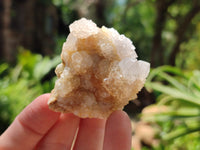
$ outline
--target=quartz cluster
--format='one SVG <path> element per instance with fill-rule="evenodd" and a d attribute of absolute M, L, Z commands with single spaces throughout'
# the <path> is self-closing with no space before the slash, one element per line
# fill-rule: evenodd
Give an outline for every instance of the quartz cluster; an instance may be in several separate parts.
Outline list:
<path fill-rule="evenodd" d="M 138 91 L 140 91 L 143 86 L 150 69 L 150 64 L 144 61 L 137 60 L 137 55 L 135 51 L 135 48 L 130 39 L 118 33 L 115 29 L 111 28 L 101 27 L 102 28 L 97 27 L 95 23 L 90 20 L 83 18 L 77 21 L 76 21 L 69 26 L 70 32 L 65 43 L 64 42 L 61 55 L 62 63 L 58 65 L 55 71 L 58 78 L 52 91 L 48 104 L 50 109 L 61 112 L 70 112 L 82 118 L 107 118 L 114 110 L 120 110 L 131 100 L 136 98 Z"/>

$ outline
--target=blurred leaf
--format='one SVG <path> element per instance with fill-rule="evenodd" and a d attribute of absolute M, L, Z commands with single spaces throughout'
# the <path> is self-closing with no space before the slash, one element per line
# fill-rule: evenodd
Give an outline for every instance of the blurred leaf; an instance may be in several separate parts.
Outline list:
<path fill-rule="evenodd" d="M 188 147 L 189 144 L 188 141 L 181 142 L 181 139 L 185 139 L 185 137 L 193 139 L 195 142 L 199 140 L 200 142 L 200 136 L 197 134 L 200 130 L 200 87 L 199 89 L 200 81 L 200 70 L 188 71 L 183 71 L 176 67 L 167 66 L 163 66 L 155 69 L 152 69 L 145 85 L 147 89 L 153 92 L 158 92 L 160 93 L 157 99 L 157 103 L 154 107 L 154 110 L 159 110 L 158 108 L 168 107 L 161 112 L 157 112 L 151 113 L 151 107 L 150 106 L 144 109 L 148 110 L 149 107 L 149 113 L 143 113 L 142 118 L 143 120 L 155 125 L 158 130 L 160 127 L 160 132 L 159 136 L 162 140 L 161 144 L 162 143 L 166 149 L 174 149 L 178 147 L 182 147 L 183 143 Z M 200 143 L 192 146 L 193 147 L 200 147 Z M 174 144 L 174 141 L 179 142 L 178 145 Z M 188 149 L 193 150 L 191 147 Z"/>
<path fill-rule="evenodd" d="M 166 94 L 171 96 L 177 99 L 177 100 L 181 100 L 186 101 L 186 102 L 195 104 L 199 106 L 200 108 L 200 103 L 199 98 L 195 96 L 188 93 L 184 92 L 181 91 L 176 89 L 177 88 L 168 87 L 158 83 L 146 83 L 146 86 L 149 87 L 153 88 L 153 89 Z"/>
<path fill-rule="evenodd" d="M 38 62 L 34 68 L 33 75 L 35 79 L 40 80 L 45 76 L 43 75 L 46 75 L 49 71 L 57 66 L 60 62 L 61 61 L 59 56 L 57 56 L 51 60 L 49 59 L 51 58 L 45 57 L 44 58 L 42 61 Z"/>
<path fill-rule="evenodd" d="M 55 68 L 58 63 L 60 63 L 60 56 L 56 56 L 51 60 L 48 56 L 44 57 L 38 54 L 34 54 L 27 50 L 21 49 L 21 50 L 18 56 L 18 60 L 16 66 L 12 67 L 5 63 L 0 64 L 0 76 L 1 74 L 0 83 L 0 133 L 6 128 L 5 125 L 9 125 L 14 119 L 22 110 L 25 107 L 33 100 L 38 96 L 44 93 L 51 91 L 54 86 L 55 78 L 51 77 L 49 80 L 48 78 L 42 81 L 43 76 L 48 76 L 50 71 Z"/>
<path fill-rule="evenodd" d="M 187 127 L 187 128 L 182 127 L 184 128 L 179 128 L 163 136 L 163 140 L 174 140 L 176 138 L 186 135 L 191 133 L 200 131 L 200 127 L 198 123 L 197 125 L 193 126 L 188 127 L 190 126 Z"/>
<path fill-rule="evenodd" d="M 0 75 L 6 70 L 8 69 L 9 65 L 5 63 L 1 63 L 3 64 L 0 64 Z"/>

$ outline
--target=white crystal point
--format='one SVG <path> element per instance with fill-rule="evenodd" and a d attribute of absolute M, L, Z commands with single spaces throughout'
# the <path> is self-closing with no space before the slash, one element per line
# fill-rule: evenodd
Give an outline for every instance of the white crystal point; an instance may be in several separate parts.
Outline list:
<path fill-rule="evenodd" d="M 115 47 L 116 47 L 117 53 L 121 60 L 122 59 L 127 57 L 136 58 L 137 58 L 137 55 L 135 51 L 135 46 L 133 45 L 131 40 L 123 35 L 124 34 L 120 35 L 114 28 L 107 28 L 103 26 L 102 29 L 103 30 L 108 33 Z"/>
<path fill-rule="evenodd" d="M 69 26 L 70 30 L 71 33 L 76 37 L 82 39 L 86 38 L 90 36 L 98 33 L 99 29 L 96 25 L 95 23 L 90 20 L 88 20 L 84 18 L 81 19 L 74 22 Z"/>
<path fill-rule="evenodd" d="M 138 60 L 130 58 L 126 58 L 124 59 L 119 62 L 119 66 L 123 77 L 126 79 L 131 80 L 129 81 L 134 82 L 136 79 L 145 80 L 149 73 L 150 69 L 150 64 L 148 62 L 142 61 L 141 60 L 137 61 Z"/>

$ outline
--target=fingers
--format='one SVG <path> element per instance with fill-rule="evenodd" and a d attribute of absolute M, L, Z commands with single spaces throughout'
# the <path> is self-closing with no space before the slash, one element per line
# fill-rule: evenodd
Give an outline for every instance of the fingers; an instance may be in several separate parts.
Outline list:
<path fill-rule="evenodd" d="M 105 133 L 103 150 L 130 150 L 131 148 L 131 124 L 128 116 L 125 112 L 121 111 L 117 111 L 113 113 L 112 114 L 108 119 L 106 123 Z"/>
<path fill-rule="evenodd" d="M 106 122 L 106 126 L 105 124 L 105 120 L 95 119 L 87 119 L 81 120 L 80 127 L 75 145 L 74 150 L 86 150 L 84 149 L 91 150 L 120 150 L 130 150 L 131 148 L 131 124 L 128 116 L 125 112 L 121 111 L 117 111 L 111 114 L 111 115 Z M 104 138 L 104 143 L 103 141 Z"/>
<path fill-rule="evenodd" d="M 28 106 L 18 115 L 14 121 L 6 131 L 0 137 L 0 149 L 9 150 L 15 149 L 16 150 L 27 150 L 36 148 L 36 144 L 38 149 L 46 149 L 50 150 L 59 149 L 68 149 L 70 150 L 74 136 L 78 128 L 79 128 L 74 148 L 74 150 L 103 150 L 130 150 L 131 146 L 131 130 L 130 121 L 125 112 L 119 111 L 114 112 L 108 119 L 107 122 L 102 119 L 84 119 L 80 119 L 72 114 L 62 114 L 51 111 L 48 107 L 47 102 L 49 98 L 49 94 L 46 94 L 39 97 L 35 100 Z"/>
<path fill-rule="evenodd" d="M 19 150 L 23 149 L 24 150 L 33 149 L 38 142 L 55 123 L 58 120 L 60 113 L 56 113 L 48 109 L 47 101 L 49 97 L 49 94 L 46 94 L 39 97 L 35 100 L 28 106 L 19 114 L 11 125 L 4 133 L 0 138 L 0 148 L 7 149 L 12 149 Z"/>
<path fill-rule="evenodd" d="M 77 137 L 74 148 L 74 150 L 102 150 L 103 148 L 104 131 L 105 129 L 105 120 L 101 119 L 82 119 L 80 123 L 80 125 Z"/>
<path fill-rule="evenodd" d="M 72 114 L 61 114 L 60 118 L 58 121 L 42 140 L 39 143 L 37 147 L 37 150 L 58 150 L 56 149 L 63 150 L 70 150 L 73 140 L 75 134 L 78 128 L 80 119 L 76 116 Z"/>

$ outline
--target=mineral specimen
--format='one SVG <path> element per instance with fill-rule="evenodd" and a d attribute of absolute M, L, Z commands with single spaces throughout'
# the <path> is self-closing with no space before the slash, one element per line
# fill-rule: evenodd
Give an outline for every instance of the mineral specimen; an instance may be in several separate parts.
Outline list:
<path fill-rule="evenodd" d="M 58 78 L 55 84 L 55 88 L 51 91 L 51 96 L 48 102 L 49 108 L 55 111 L 63 112 L 65 113 L 70 112 L 82 118 L 107 118 L 114 110 L 120 110 L 131 100 L 136 98 L 138 91 L 140 91 L 143 86 L 150 69 L 150 64 L 143 61 L 137 60 L 137 55 L 134 47 L 130 39 L 118 33 L 115 29 L 104 27 L 100 28 L 90 20 L 83 18 L 77 21 L 76 21 L 69 26 L 70 32 L 65 43 L 64 42 L 61 55 L 62 63 L 58 65 L 55 71 Z"/>

